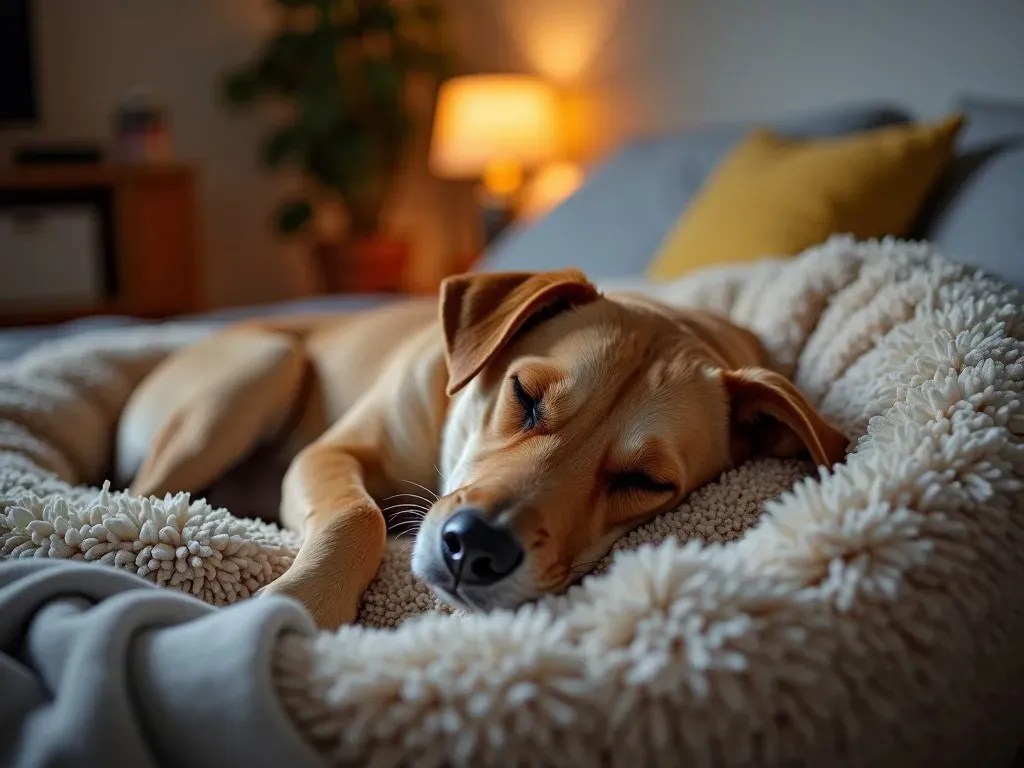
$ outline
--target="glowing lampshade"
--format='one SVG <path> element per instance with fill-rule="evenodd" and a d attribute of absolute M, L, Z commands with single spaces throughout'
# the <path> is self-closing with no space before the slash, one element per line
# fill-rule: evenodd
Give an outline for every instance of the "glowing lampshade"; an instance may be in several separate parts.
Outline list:
<path fill-rule="evenodd" d="M 537 78 L 514 75 L 478 75 L 456 78 L 444 84 L 439 92 L 430 157 L 430 167 L 435 174 L 443 178 L 483 178 L 487 187 L 499 195 L 515 192 L 521 182 L 523 170 L 535 167 L 554 157 L 559 149 L 558 98 L 553 88 Z"/>

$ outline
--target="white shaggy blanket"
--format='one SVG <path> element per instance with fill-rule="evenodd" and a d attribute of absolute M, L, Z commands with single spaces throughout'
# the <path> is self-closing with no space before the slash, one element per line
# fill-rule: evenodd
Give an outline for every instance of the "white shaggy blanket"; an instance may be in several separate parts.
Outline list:
<path fill-rule="evenodd" d="M 711 272 L 656 289 L 676 301 L 715 308 L 759 332 L 784 370 L 853 441 L 856 449 L 835 472 L 797 481 L 809 468 L 797 462 L 754 461 L 692 495 L 683 506 L 624 538 L 597 574 L 567 594 L 508 614 L 443 616 L 427 591 L 409 576 L 400 542 L 391 548 L 356 626 L 308 639 L 283 638 L 276 656 L 279 690 L 288 712 L 310 741 L 335 763 L 384 765 L 653 764 L 976 765 L 1010 761 L 1024 731 L 1024 595 L 1024 528 L 1022 524 L 1024 317 L 1020 296 L 997 280 L 949 263 L 922 245 L 889 241 L 859 244 L 840 237 L 793 260 Z M 164 353 L 205 330 L 174 327 L 97 335 L 44 347 L 0 373 L 0 556 L 69 557 L 108 563 L 219 604 L 244 597 L 286 569 L 295 550 L 295 537 L 182 496 L 145 500 L 69 484 L 96 479 L 107 463 L 115 419 L 131 388 Z"/>

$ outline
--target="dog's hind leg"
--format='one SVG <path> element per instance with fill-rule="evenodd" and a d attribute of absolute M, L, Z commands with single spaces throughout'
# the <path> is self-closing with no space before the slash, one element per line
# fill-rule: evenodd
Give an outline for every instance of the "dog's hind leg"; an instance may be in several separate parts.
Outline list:
<path fill-rule="evenodd" d="M 130 489 L 133 494 L 154 495 L 182 491 L 198 492 L 206 488 L 261 443 L 281 435 L 285 427 L 307 416 L 308 402 L 316 388 L 308 381 L 314 374 L 300 343 L 293 335 L 261 328 L 238 327 L 226 330 L 172 355 L 153 371 L 133 393 L 118 428 L 117 467 L 120 478 L 134 477 Z"/>

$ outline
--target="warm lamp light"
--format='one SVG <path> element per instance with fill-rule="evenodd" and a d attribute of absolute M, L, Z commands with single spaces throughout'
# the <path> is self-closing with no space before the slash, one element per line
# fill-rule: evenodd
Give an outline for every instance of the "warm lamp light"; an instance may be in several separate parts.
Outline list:
<path fill-rule="evenodd" d="M 559 152 L 558 98 L 553 88 L 537 78 L 514 75 L 478 75 L 455 78 L 442 85 L 438 98 L 429 166 L 438 177 L 454 179 L 482 178 L 486 191 L 499 199 L 509 199 L 521 186 L 524 172 L 552 159 Z"/>
<path fill-rule="evenodd" d="M 573 163 L 563 161 L 550 164 L 539 170 L 524 191 L 520 208 L 520 215 L 527 221 L 534 220 L 548 213 L 576 191 L 581 186 L 583 179 L 583 170 Z"/>

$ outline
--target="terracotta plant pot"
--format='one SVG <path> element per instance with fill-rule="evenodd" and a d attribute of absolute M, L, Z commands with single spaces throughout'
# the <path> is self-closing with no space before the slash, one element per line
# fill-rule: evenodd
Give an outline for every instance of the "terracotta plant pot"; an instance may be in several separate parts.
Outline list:
<path fill-rule="evenodd" d="M 410 250 L 408 242 L 378 235 L 374 236 L 357 236 L 342 244 L 319 243 L 314 250 L 316 262 L 321 275 L 323 288 L 326 293 L 353 292 L 397 292 L 405 290 L 405 286 Z"/>

